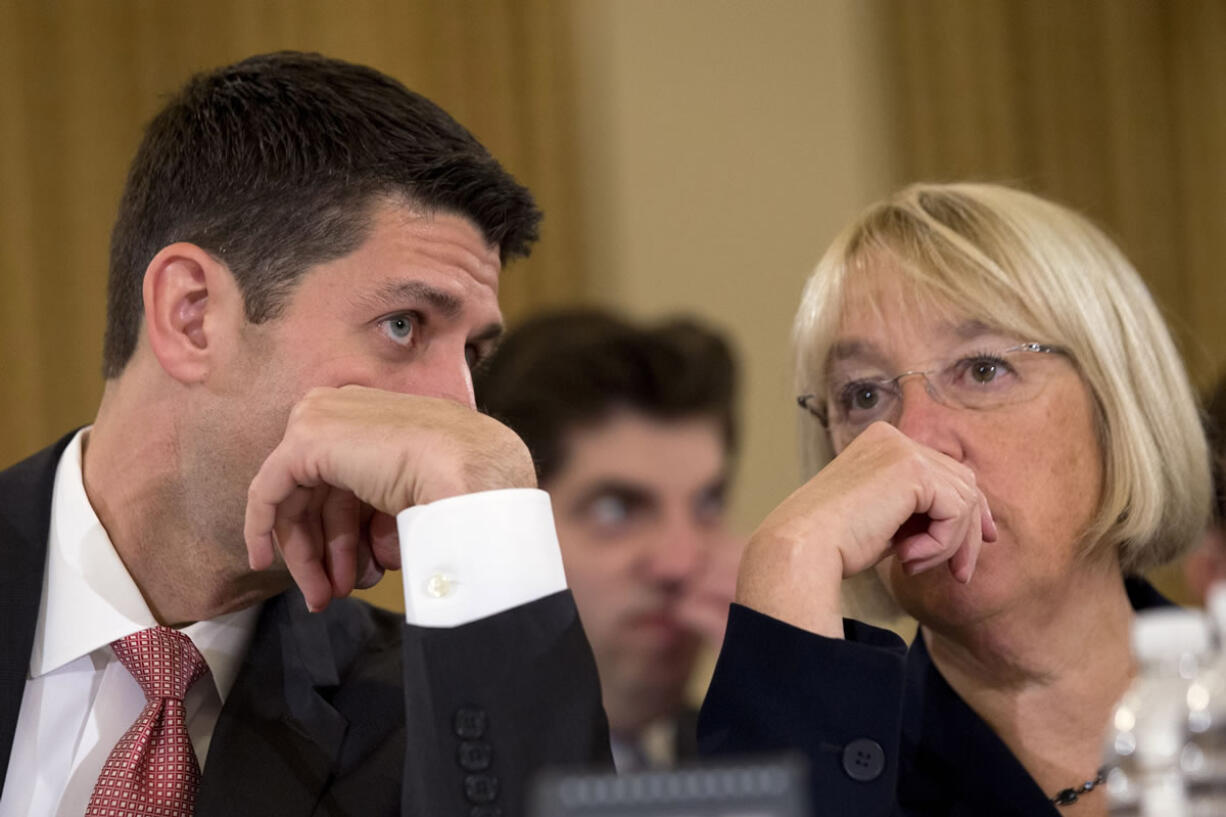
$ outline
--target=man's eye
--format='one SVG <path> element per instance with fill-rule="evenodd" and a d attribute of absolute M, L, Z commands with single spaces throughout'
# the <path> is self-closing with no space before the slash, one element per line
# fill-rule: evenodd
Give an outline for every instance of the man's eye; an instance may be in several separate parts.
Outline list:
<path fill-rule="evenodd" d="M 470 344 L 465 346 L 465 354 L 466 364 L 470 371 L 474 369 L 481 360 L 482 356 L 476 346 Z"/>
<path fill-rule="evenodd" d="M 613 527 L 624 523 L 629 516 L 629 508 L 624 499 L 616 496 L 602 496 L 590 504 L 588 514 L 592 522 L 601 527 Z"/>
<path fill-rule="evenodd" d="M 720 490 L 705 491 L 698 497 L 695 506 L 695 516 L 700 522 L 713 523 L 722 520 L 726 509 L 726 499 L 724 491 Z"/>
<path fill-rule="evenodd" d="M 381 323 L 382 330 L 389 339 L 401 345 L 407 345 L 411 342 L 415 329 L 415 319 L 409 315 L 396 315 L 385 319 Z"/>

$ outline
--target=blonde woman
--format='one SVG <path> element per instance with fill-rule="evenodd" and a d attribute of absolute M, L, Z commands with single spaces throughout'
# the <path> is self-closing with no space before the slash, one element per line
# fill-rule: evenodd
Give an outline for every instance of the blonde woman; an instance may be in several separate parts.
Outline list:
<path fill-rule="evenodd" d="M 820 470 L 761 523 L 745 553 L 727 636 L 700 724 L 700 746 L 709 753 L 799 748 L 809 756 L 816 812 L 843 815 L 981 815 L 1106 814 L 1099 770 L 1102 734 L 1132 672 L 1128 636 L 1134 610 L 1166 602 L 1135 574 L 1175 558 L 1199 537 L 1210 503 L 1207 453 L 1191 388 L 1171 338 L 1138 275 L 1114 245 L 1080 215 L 1031 195 L 994 185 L 914 186 L 871 208 L 841 234 L 819 264 L 804 293 L 795 327 L 798 393 L 808 426 L 806 452 Z M 881 606 L 883 601 L 917 618 L 920 632 L 909 649 L 892 633 L 843 618 L 842 610 Z"/>

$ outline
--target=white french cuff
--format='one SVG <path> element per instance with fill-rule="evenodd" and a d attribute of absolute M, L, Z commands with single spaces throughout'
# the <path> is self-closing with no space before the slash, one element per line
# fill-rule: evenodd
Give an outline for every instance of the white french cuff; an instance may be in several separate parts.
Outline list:
<path fill-rule="evenodd" d="M 505 489 L 458 496 L 407 509 L 397 514 L 407 623 L 429 627 L 454 627 L 493 615 L 563 590 L 567 586 L 548 493 L 537 489 Z"/>

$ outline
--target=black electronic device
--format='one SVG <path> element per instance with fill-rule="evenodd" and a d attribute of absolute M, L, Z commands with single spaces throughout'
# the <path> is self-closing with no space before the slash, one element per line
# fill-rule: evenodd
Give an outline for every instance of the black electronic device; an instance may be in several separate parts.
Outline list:
<path fill-rule="evenodd" d="M 804 766 L 799 759 L 785 758 L 684 767 L 674 770 L 646 771 L 623 774 L 549 772 L 538 780 L 530 813 L 534 817 L 808 817 Z"/>

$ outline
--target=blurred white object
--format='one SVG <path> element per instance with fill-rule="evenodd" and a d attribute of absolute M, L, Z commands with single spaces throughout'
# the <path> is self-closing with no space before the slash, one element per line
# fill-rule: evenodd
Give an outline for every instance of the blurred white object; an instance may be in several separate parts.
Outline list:
<path fill-rule="evenodd" d="M 1115 710 L 1104 751 L 1109 809 L 1112 816 L 1135 815 L 1142 817 L 1192 817 L 1185 782 L 1185 766 L 1196 766 L 1198 749 L 1189 742 L 1190 695 L 1203 697 L 1204 688 L 1200 683 L 1200 668 L 1210 655 L 1210 629 L 1204 617 L 1193 611 L 1171 608 L 1138 613 L 1132 632 L 1133 653 L 1137 663 L 1137 675 Z"/>
<path fill-rule="evenodd" d="M 1187 745 L 1181 759 L 1190 817 L 1215 817 L 1226 814 L 1226 650 L 1222 649 L 1226 641 L 1226 583 L 1220 582 L 1210 588 L 1206 596 L 1206 605 L 1216 647 L 1214 654 L 1204 665 L 1188 691 L 1188 734 Z"/>

